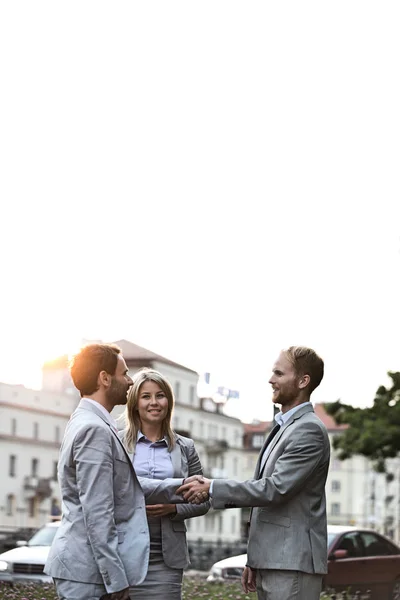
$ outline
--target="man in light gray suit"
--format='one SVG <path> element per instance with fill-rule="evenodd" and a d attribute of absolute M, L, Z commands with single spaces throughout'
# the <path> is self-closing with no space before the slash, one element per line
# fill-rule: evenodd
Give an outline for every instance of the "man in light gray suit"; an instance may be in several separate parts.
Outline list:
<path fill-rule="evenodd" d="M 61 448 L 58 469 L 62 498 L 62 518 L 45 566 L 45 572 L 53 577 L 60 600 L 93 600 L 104 598 L 111 600 L 129 600 L 129 587 L 143 581 L 147 572 L 149 553 L 149 537 L 145 505 L 183 501 L 173 493 L 183 478 L 160 481 L 144 480 L 146 500 L 127 453 L 119 438 L 116 424 L 110 413 L 115 406 L 126 404 L 128 390 L 132 383 L 125 361 L 116 346 L 104 344 L 89 344 L 74 357 L 71 368 L 71 376 L 82 398 L 67 426 Z"/>
<path fill-rule="evenodd" d="M 326 428 L 316 416 L 309 401 L 311 393 L 320 383 L 323 377 L 324 367 L 322 359 L 311 349 L 297 346 L 283 350 L 273 367 L 273 372 L 269 381 L 273 390 L 273 402 L 281 405 L 281 412 L 275 416 L 276 425 L 267 438 L 261 451 L 257 464 L 254 479 L 244 482 L 228 480 L 208 480 L 186 483 L 177 491 L 194 504 L 200 501 L 202 492 L 211 494 L 213 508 L 253 507 L 250 522 L 247 565 L 242 576 L 242 585 L 245 592 L 257 591 L 259 600 L 319 600 L 323 575 L 327 572 L 327 533 L 325 487 L 330 457 L 330 446 Z"/>

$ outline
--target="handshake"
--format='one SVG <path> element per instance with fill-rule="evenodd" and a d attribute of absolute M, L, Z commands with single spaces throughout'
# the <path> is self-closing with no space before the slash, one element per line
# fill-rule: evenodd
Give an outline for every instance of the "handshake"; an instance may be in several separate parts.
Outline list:
<path fill-rule="evenodd" d="M 193 504 L 201 504 L 209 499 L 209 491 L 211 483 L 211 480 L 204 477 L 200 475 L 194 475 L 183 480 L 183 484 L 176 490 L 176 493 L 182 495 L 186 502 Z"/>

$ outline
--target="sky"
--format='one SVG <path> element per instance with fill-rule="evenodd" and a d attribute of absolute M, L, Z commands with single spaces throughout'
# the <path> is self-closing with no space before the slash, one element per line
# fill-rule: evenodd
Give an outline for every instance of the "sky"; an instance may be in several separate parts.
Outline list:
<path fill-rule="evenodd" d="M 312 397 L 317 402 L 338 400 L 358 406 L 370 405 L 378 386 L 387 383 L 387 370 L 399 370 L 400 242 L 399 162 L 400 110 L 398 2 L 277 3 L 224 1 L 131 3 L 79 2 L 39 2 L 2 3 L 0 10 L 0 74 L 3 89 L 0 114 L 1 206 L 0 267 L 0 381 L 39 387 L 41 362 L 75 350 L 82 339 L 127 339 L 200 372 L 210 372 L 213 382 L 240 391 L 240 399 L 229 401 L 231 413 L 246 421 L 272 419 L 270 376 L 272 365 L 282 347 L 298 343 L 313 347 L 325 359 L 325 378 Z"/>

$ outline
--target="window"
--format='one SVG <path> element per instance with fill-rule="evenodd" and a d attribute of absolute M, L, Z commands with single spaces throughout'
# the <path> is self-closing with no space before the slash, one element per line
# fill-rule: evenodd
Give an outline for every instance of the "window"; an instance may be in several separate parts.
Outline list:
<path fill-rule="evenodd" d="M 236 528 L 236 516 L 232 516 L 231 519 L 231 531 L 232 533 L 235 532 Z"/>
<path fill-rule="evenodd" d="M 55 481 L 57 481 L 58 477 L 58 465 L 57 461 L 53 461 L 53 468 L 52 479 Z"/>
<path fill-rule="evenodd" d="M 189 389 L 189 398 L 190 404 L 194 404 L 195 394 L 195 388 L 192 384 Z"/>
<path fill-rule="evenodd" d="M 359 532 L 364 546 L 365 552 L 365 556 L 381 556 L 397 554 L 397 550 L 393 547 L 391 543 L 378 535 L 373 533 L 365 532 Z"/>
<path fill-rule="evenodd" d="M 39 424 L 35 422 L 33 425 L 33 435 L 34 439 L 38 439 L 39 437 Z"/>
<path fill-rule="evenodd" d="M 60 510 L 58 499 L 54 498 L 53 498 L 51 502 L 51 507 L 50 512 L 51 516 L 60 516 L 61 514 L 61 508 Z"/>
<path fill-rule="evenodd" d="M 39 462 L 37 458 L 32 458 L 31 463 L 31 476 L 36 477 L 38 476 L 38 468 Z"/>
<path fill-rule="evenodd" d="M 201 420 L 200 425 L 200 438 L 203 439 L 204 435 L 204 424 Z"/>
<path fill-rule="evenodd" d="M 333 459 L 331 465 L 331 470 L 340 470 L 341 468 L 341 461 L 337 459 Z"/>
<path fill-rule="evenodd" d="M 60 428 L 61 427 L 57 426 L 55 428 L 55 440 L 58 444 L 60 441 Z"/>
<path fill-rule="evenodd" d="M 348 557 L 351 558 L 361 557 L 363 554 L 361 546 L 359 541 L 358 532 L 352 532 L 344 535 L 341 539 L 339 543 L 335 548 L 335 550 L 346 550 L 348 553 Z"/>
<path fill-rule="evenodd" d="M 192 437 L 193 437 L 194 425 L 194 424 L 193 420 L 189 420 L 188 425 L 189 432 Z"/>
<path fill-rule="evenodd" d="M 30 498 L 28 501 L 28 509 L 29 517 L 34 518 L 37 516 L 37 499 L 35 498 Z"/>
<path fill-rule="evenodd" d="M 219 534 L 222 534 L 223 532 L 223 518 L 222 514 L 219 514 L 219 518 L 218 529 Z"/>
<path fill-rule="evenodd" d="M 15 496 L 11 494 L 10 493 L 7 497 L 6 502 L 6 516 L 13 516 L 15 511 Z"/>
<path fill-rule="evenodd" d="M 236 476 L 238 475 L 238 459 L 236 456 L 233 460 L 233 475 Z"/>
<path fill-rule="evenodd" d="M 16 435 L 17 429 L 17 420 L 14 418 L 12 418 L 11 421 L 11 435 Z"/>
<path fill-rule="evenodd" d="M 17 457 L 14 455 L 10 455 L 9 460 L 9 476 L 12 477 L 16 477 L 16 467 Z"/>
<path fill-rule="evenodd" d="M 181 382 L 177 381 L 175 383 L 175 399 L 178 401 L 180 397 L 180 383 Z"/>
<path fill-rule="evenodd" d="M 331 506 L 331 514 L 332 516 L 336 516 L 340 515 L 340 503 L 332 503 Z"/>
<path fill-rule="evenodd" d="M 333 480 L 331 483 L 331 491 L 334 492 L 340 492 L 341 488 L 341 482 L 337 480 Z"/>
<path fill-rule="evenodd" d="M 252 438 L 252 447 L 255 448 L 260 448 L 263 446 L 264 440 L 264 436 L 260 434 L 254 434 Z"/>

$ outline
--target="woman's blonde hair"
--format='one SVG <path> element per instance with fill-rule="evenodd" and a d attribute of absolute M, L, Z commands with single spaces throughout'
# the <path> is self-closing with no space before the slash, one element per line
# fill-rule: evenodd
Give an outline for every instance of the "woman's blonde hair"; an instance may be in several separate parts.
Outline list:
<path fill-rule="evenodd" d="M 138 405 L 140 390 L 143 383 L 147 381 L 151 381 L 157 384 L 164 393 L 168 401 L 168 408 L 166 416 L 162 423 L 162 436 L 167 438 L 169 452 L 174 448 L 176 436 L 171 427 L 171 420 L 174 403 L 174 395 L 172 387 L 168 380 L 162 374 L 155 370 L 148 368 L 142 368 L 132 376 L 133 384 L 129 390 L 126 407 L 122 416 L 125 425 L 124 434 L 124 441 L 129 452 L 134 452 L 136 445 L 138 432 L 141 428 L 141 424 L 138 409 Z"/>

